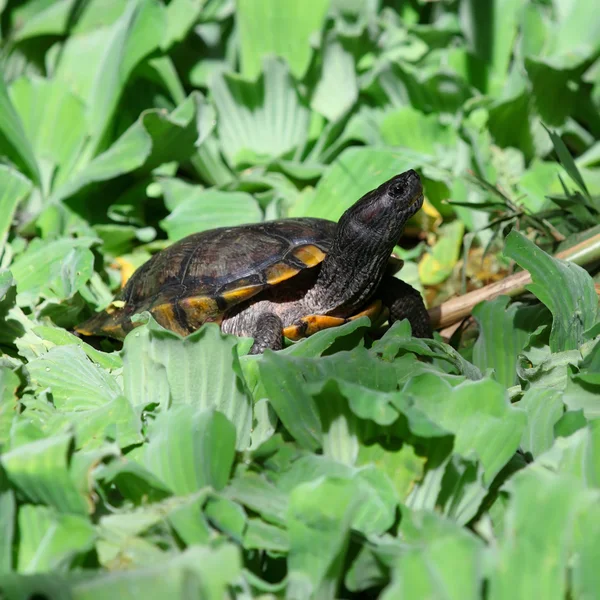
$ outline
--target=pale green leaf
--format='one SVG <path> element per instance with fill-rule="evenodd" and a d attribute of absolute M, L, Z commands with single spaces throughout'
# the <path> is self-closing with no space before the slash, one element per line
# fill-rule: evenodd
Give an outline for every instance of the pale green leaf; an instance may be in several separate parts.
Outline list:
<path fill-rule="evenodd" d="M 506 240 L 504 253 L 530 272 L 534 283 L 527 286 L 548 308 L 553 313 L 553 322 L 550 337 L 550 346 L 553 352 L 576 349 L 584 340 L 584 333 L 595 324 L 598 312 L 598 299 L 592 278 L 582 267 L 551 257 L 520 233 L 513 229 Z"/>
<path fill-rule="evenodd" d="M 164 6 L 155 0 L 137 0 L 127 4 L 127 9 L 114 23 L 85 32 L 72 35 L 67 39 L 55 74 L 56 78 L 68 85 L 73 92 L 85 102 L 87 109 L 88 132 L 91 137 L 90 146 L 93 152 L 97 149 L 131 73 L 140 61 L 159 47 L 162 38 L 165 33 L 166 17 Z"/>
<path fill-rule="evenodd" d="M 0 76 L 0 154 L 6 156 L 11 160 L 31 178 L 38 185 L 41 179 L 38 165 L 36 161 L 33 149 L 27 137 L 25 130 L 17 112 L 12 103 L 5 85 L 3 77 Z"/>
<path fill-rule="evenodd" d="M 3 254 L 5 243 L 7 239 L 18 204 L 23 200 L 32 187 L 31 182 L 17 171 L 6 165 L 0 165 L 0 260 Z"/>
<path fill-rule="evenodd" d="M 311 43 L 323 26 L 330 0 L 290 0 L 283 2 L 276 0 L 237 0 L 236 22 L 239 28 L 242 74 L 254 79 L 261 71 L 263 57 L 274 55 L 285 58 L 290 67 L 291 72 L 296 79 L 301 79 L 309 66 L 312 53 Z"/>
<path fill-rule="evenodd" d="M 291 493 L 287 519 L 290 548 L 288 559 L 289 578 L 288 593 L 291 597 L 335 597 L 339 581 L 342 575 L 343 563 L 349 540 L 351 523 L 360 508 L 362 499 L 350 480 L 328 477 L 299 485 Z"/>
<path fill-rule="evenodd" d="M 47 439 L 43 439 L 21 445 L 1 455 L 0 461 L 7 474 L 9 481 L 24 494 L 31 501 L 52 506 L 62 513 L 71 513 L 85 515 L 89 512 L 88 500 L 77 487 L 71 477 L 69 469 L 69 449 L 72 442 L 72 436 L 68 434 L 60 434 Z"/>
<path fill-rule="evenodd" d="M 96 534 L 92 525 L 88 519 L 78 515 L 61 514 L 51 508 L 26 504 L 19 509 L 18 521 L 20 538 L 17 566 L 19 573 L 32 573 L 48 571 L 69 566 L 70 562 L 78 555 L 92 549 Z"/>
<path fill-rule="evenodd" d="M 168 402 L 191 405 L 199 411 L 213 408 L 225 414 L 235 426 L 237 434 L 237 449 L 245 449 L 249 446 L 252 417 L 252 409 L 236 351 L 237 337 L 221 334 L 218 324 L 209 323 L 182 340 L 179 336 L 162 328 L 152 321 L 149 325 L 138 327 L 127 336 L 124 345 L 124 394 L 135 407 L 156 403 L 166 408 Z"/>
<path fill-rule="evenodd" d="M 183 104 L 170 113 L 156 109 L 145 111 L 139 118 L 109 149 L 95 158 L 67 182 L 56 189 L 52 197 L 53 202 L 60 202 L 92 184 L 109 180 L 138 169 L 150 170 L 166 162 L 185 160 L 191 156 L 195 149 L 198 138 L 197 121 L 197 112 L 202 103 L 199 94 L 192 94 Z"/>
<path fill-rule="evenodd" d="M 238 166 L 244 163 L 262 163 L 283 155 L 305 142 L 308 134 L 310 112 L 300 97 L 285 65 L 275 59 L 266 59 L 261 77 L 255 81 L 248 81 L 236 75 L 223 73 L 216 74 L 212 82 L 212 93 L 218 116 L 218 133 L 223 152 L 232 166 Z"/>
<path fill-rule="evenodd" d="M 39 391 L 49 388 L 52 394 L 54 404 L 59 410 L 68 411 L 88 410 L 99 407 L 117 398 L 122 392 L 115 379 L 106 371 L 92 362 L 88 358 L 80 347 L 74 346 L 56 346 L 43 355 L 28 364 L 28 370 L 32 378 L 32 382 Z"/>
<path fill-rule="evenodd" d="M 345 150 L 332 164 L 319 181 L 314 194 L 306 205 L 293 205 L 289 216 L 307 216 L 324 218 L 337 221 L 342 214 L 362 196 L 394 176 L 414 166 L 414 162 L 399 151 L 388 149 L 351 147 Z"/>
<path fill-rule="evenodd" d="M 60 185 L 66 181 L 77 162 L 87 136 L 85 109 L 83 102 L 66 87 L 63 82 L 57 79 L 52 80 L 29 76 L 18 79 L 11 84 L 10 95 L 22 121 L 27 136 L 38 160 L 44 160 L 54 171 L 52 178 L 53 187 Z M 44 190 L 47 195 L 51 190 Z"/>
<path fill-rule="evenodd" d="M 219 412 L 212 410 L 199 410 L 197 406 L 188 405 L 175 406 L 159 415 L 151 428 L 149 436 L 150 441 L 142 450 L 139 460 L 147 469 L 167 485 L 175 494 L 182 495 L 194 492 L 209 485 L 218 490 L 225 486 L 229 478 L 235 452 L 235 430 L 232 424 Z"/>
<path fill-rule="evenodd" d="M 226 192 L 214 189 L 204 190 L 196 186 L 190 187 L 186 192 L 186 199 L 182 202 L 178 203 L 176 207 L 160 224 L 171 240 L 176 241 L 191 234 L 220 227 L 231 227 L 262 220 L 262 213 L 255 199 L 249 194 L 242 192 Z"/>

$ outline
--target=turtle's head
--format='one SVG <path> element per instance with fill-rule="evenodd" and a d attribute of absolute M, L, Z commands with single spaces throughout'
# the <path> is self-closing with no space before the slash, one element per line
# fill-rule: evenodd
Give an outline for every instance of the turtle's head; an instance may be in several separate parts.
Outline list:
<path fill-rule="evenodd" d="M 412 169 L 394 177 L 365 195 L 346 211 L 339 220 L 334 240 L 321 269 L 317 283 L 307 296 L 308 305 L 316 311 L 342 316 L 353 314 L 374 292 L 381 281 L 394 246 L 398 243 L 407 220 L 421 208 L 423 201 L 423 188 L 418 174 Z"/>
<path fill-rule="evenodd" d="M 377 252 L 377 248 L 381 248 L 382 252 L 387 253 L 386 260 L 394 245 L 398 242 L 407 221 L 412 216 L 420 209 L 423 203 L 423 188 L 418 174 L 413 170 L 409 170 L 394 177 L 366 194 L 345 212 L 338 223 L 337 238 L 337 245 L 341 250 L 345 247 L 349 250 L 357 245 L 369 248 L 370 252 Z"/>

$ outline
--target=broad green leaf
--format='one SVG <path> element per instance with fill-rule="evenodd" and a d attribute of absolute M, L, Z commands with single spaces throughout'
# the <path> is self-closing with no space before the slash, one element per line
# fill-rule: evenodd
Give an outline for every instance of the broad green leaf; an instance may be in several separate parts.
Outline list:
<path fill-rule="evenodd" d="M 110 370 L 119 369 L 123 364 L 120 356 L 116 352 L 110 353 L 102 352 L 98 350 L 86 343 L 80 338 L 62 328 L 45 326 L 37 326 L 33 328 L 33 332 L 43 340 L 51 343 L 56 346 L 69 346 L 76 345 L 80 347 L 91 360 L 102 368 Z"/>
<path fill-rule="evenodd" d="M 252 79 L 261 73 L 262 61 L 264 57 L 273 55 L 285 58 L 295 79 L 301 79 L 309 66 L 312 53 L 311 43 L 316 35 L 321 33 L 330 0 L 290 0 L 283 2 L 276 0 L 237 0 L 236 21 L 239 31 L 242 74 Z"/>
<path fill-rule="evenodd" d="M 0 367 L 0 449 L 9 439 L 13 418 L 18 414 L 18 408 L 17 391 L 21 383 L 17 374 L 7 367 Z"/>
<path fill-rule="evenodd" d="M 65 86 L 63 82 L 57 79 L 44 79 L 37 77 L 22 77 L 13 82 L 10 89 L 11 97 L 23 123 L 24 128 L 38 161 L 43 161 L 48 168 L 53 170 L 52 183 L 53 187 L 64 183 L 77 163 L 86 138 L 86 124 L 85 107 L 82 101 Z M 43 190 L 48 195 L 50 190 Z"/>
<path fill-rule="evenodd" d="M 255 81 L 248 81 L 236 75 L 224 73 L 216 74 L 212 82 L 212 95 L 218 115 L 218 132 L 222 150 L 230 165 L 236 167 L 244 163 L 263 163 L 283 155 L 300 145 L 304 144 L 308 135 L 310 112 L 301 99 L 285 65 L 275 59 L 266 59 L 261 77 Z"/>
<path fill-rule="evenodd" d="M 284 526 L 288 501 L 287 495 L 277 488 L 264 477 L 250 471 L 238 476 L 234 477 L 223 491 L 223 495 L 242 504 L 262 516 L 264 520 L 274 524 Z"/>
<path fill-rule="evenodd" d="M 392 581 L 380 597 L 385 600 L 396 598 L 444 598 L 450 600 L 479 599 L 483 576 L 483 544 L 475 535 L 452 522 L 433 513 L 403 509 L 401 525 L 402 553 L 395 563 L 392 573 Z"/>
<path fill-rule="evenodd" d="M 553 352 L 576 349 L 584 340 L 584 333 L 595 324 L 598 312 L 598 300 L 593 281 L 587 272 L 577 265 L 552 258 L 516 230 L 512 230 L 506 240 L 504 253 L 530 272 L 534 283 L 526 287 L 548 307 L 554 316 L 550 338 L 550 347 Z"/>
<path fill-rule="evenodd" d="M 241 573 L 242 564 L 239 550 L 234 544 L 226 543 L 213 548 L 209 546 L 192 546 L 180 554 L 168 555 L 164 554 L 163 559 L 154 564 L 140 568 L 115 572 L 99 573 L 93 577 L 75 582 L 71 585 L 72 597 L 81 600 L 99 600 L 110 597 L 126 600 L 135 600 L 141 597 L 170 598 L 196 597 L 211 600 L 219 600 L 227 594 L 228 587 L 236 581 Z"/>
<path fill-rule="evenodd" d="M 510 387 L 516 383 L 517 379 L 516 369 L 517 357 L 526 345 L 531 334 L 545 315 L 535 307 L 530 307 L 517 303 L 507 306 L 510 299 L 506 296 L 501 296 L 493 300 L 480 303 L 473 309 L 473 315 L 479 327 L 479 335 L 473 349 L 473 362 L 482 372 L 489 368 L 494 370 L 493 377 L 506 387 Z"/>
<path fill-rule="evenodd" d="M 10 489 L 9 484 L 4 473 L 0 471 L 0 577 L 11 572 L 13 565 L 13 548 L 17 507 L 14 491 Z"/>
<path fill-rule="evenodd" d="M 126 10 L 114 23 L 81 33 L 69 36 L 62 51 L 56 72 L 55 77 L 70 87 L 86 104 L 88 132 L 91 137 L 90 146 L 92 152 L 96 151 L 116 108 L 118 101 L 133 70 L 141 60 L 159 47 L 167 25 L 165 7 L 155 0 L 137 0 L 127 4 Z"/>
<path fill-rule="evenodd" d="M 599 49 L 600 27 L 597 21 L 589 11 L 590 7 L 584 0 L 574 0 L 570 2 L 557 2 L 557 21 L 552 31 L 553 35 L 544 49 L 548 61 L 555 69 L 573 69 L 591 57 L 596 56 Z"/>
<path fill-rule="evenodd" d="M 574 549 L 578 559 L 574 565 L 572 578 L 573 598 L 593 598 L 600 584 L 600 576 L 597 566 L 600 559 L 600 508 L 597 501 L 587 506 L 577 519 Z"/>
<path fill-rule="evenodd" d="M 115 379 L 106 371 L 92 362 L 88 358 L 80 347 L 74 346 L 56 346 L 43 355 L 28 364 L 28 369 L 33 383 L 39 391 L 47 388 L 51 391 L 54 404 L 58 410 L 65 411 L 87 410 L 100 407 L 117 398 L 122 392 Z"/>
<path fill-rule="evenodd" d="M 501 93 L 504 85 L 512 54 L 514 42 L 518 31 L 518 19 L 521 6 L 518 0 L 494 0 L 482 3 L 472 0 L 461 3 L 460 12 L 462 28 L 474 51 L 486 66 L 485 82 L 474 81 L 473 83 L 481 83 L 484 90 L 494 94 Z"/>
<path fill-rule="evenodd" d="M 96 241 L 92 238 L 83 237 L 75 238 L 64 237 L 50 242 L 45 242 L 38 238 L 34 239 L 23 254 L 11 265 L 11 271 L 17 283 L 17 301 L 22 307 L 34 303 L 41 294 L 47 294 L 56 295 L 49 285 L 55 277 L 62 279 L 63 275 L 63 259 L 71 250 L 81 248 L 87 249 Z M 75 283 L 82 283 L 81 278 L 75 273 Z M 64 276 L 69 277 L 68 269 Z"/>
<path fill-rule="evenodd" d="M 90 410 L 78 410 L 74 412 L 64 412 L 58 421 L 58 430 L 62 429 L 66 421 L 72 426 L 75 434 L 76 444 L 77 449 L 84 448 L 88 449 L 101 447 L 106 439 L 114 440 L 119 447 L 124 449 L 136 444 L 140 444 L 145 441 L 141 431 L 142 425 L 139 416 L 135 413 L 134 409 L 124 396 L 119 396 L 114 399 Z"/>
<path fill-rule="evenodd" d="M 388 149 L 351 147 L 345 150 L 332 164 L 319 181 L 314 194 L 308 203 L 302 206 L 294 205 L 290 212 L 290 216 L 308 216 L 324 218 L 337 221 L 342 214 L 362 196 L 394 176 L 414 166 L 414 161 L 399 151 Z"/>
<path fill-rule="evenodd" d="M 181 105 L 169 114 L 157 109 L 149 110 L 141 114 L 138 120 L 107 150 L 95 158 L 67 182 L 54 192 L 51 200 L 58 202 L 67 198 L 95 183 L 106 181 L 138 169 L 151 170 L 166 162 L 185 160 L 191 156 L 195 149 L 198 138 L 197 119 L 198 112 L 203 105 L 200 95 L 195 92 Z"/>
<path fill-rule="evenodd" d="M 249 194 L 241 192 L 225 192 L 213 189 L 205 190 L 190 186 L 185 200 L 177 205 L 175 209 L 160 223 L 170 239 L 176 241 L 190 234 L 220 227 L 229 227 L 262 221 L 262 213 L 255 199 Z"/>
<path fill-rule="evenodd" d="M 552 162 L 545 162 L 535 159 L 519 180 L 518 184 L 519 188 L 526 196 L 520 200 L 522 203 L 530 212 L 535 213 L 539 211 L 548 203 L 547 196 L 553 193 L 560 193 L 561 189 L 558 175 L 560 172 L 560 166 Z"/>
<path fill-rule="evenodd" d="M 30 191 L 32 186 L 30 181 L 12 168 L 6 165 L 0 165 L 0 206 L 0 260 L 3 254 L 5 243 L 7 239 L 18 204 L 25 198 L 26 194 Z"/>
<path fill-rule="evenodd" d="M 4 78 L 0 76 L 0 154 L 6 156 L 28 175 L 34 183 L 39 184 L 41 179 L 38 165 L 36 161 L 32 147 L 27 137 L 25 130 L 17 112 L 12 103 L 5 85 Z"/>
<path fill-rule="evenodd" d="M 183 41 L 200 16 L 206 0 L 172 0 L 166 7 L 167 31 L 161 42 L 161 48 L 167 49 L 175 43 Z"/>
<path fill-rule="evenodd" d="M 483 466 L 486 484 L 489 484 L 518 448 L 526 422 L 526 414 L 521 410 L 511 407 L 504 387 L 489 378 L 478 381 L 466 381 L 454 387 L 430 374 L 413 377 L 403 388 L 403 394 L 413 398 L 414 406 L 426 415 L 428 419 L 439 425 L 454 435 L 454 451 L 466 459 L 477 458 Z"/>
<path fill-rule="evenodd" d="M 225 416 L 213 409 L 203 410 L 188 404 L 175 406 L 160 414 L 150 428 L 149 441 L 142 450 L 139 457 L 140 463 L 168 486 L 175 494 L 182 495 L 192 493 L 208 485 L 218 489 L 224 488 L 229 478 L 235 452 L 235 429 Z"/>
<path fill-rule="evenodd" d="M 441 124 L 438 115 L 426 115 L 408 105 L 387 114 L 381 123 L 381 135 L 387 144 L 401 148 L 407 148 L 416 153 L 433 157 L 448 152 L 448 147 L 456 143 L 455 135 L 448 127 Z"/>
<path fill-rule="evenodd" d="M 345 479 L 327 477 L 297 486 L 290 495 L 290 501 L 287 520 L 290 549 L 288 557 L 288 596 L 293 597 L 336 597 L 350 534 L 350 525 L 360 508 L 362 497 L 357 493 L 353 482 Z"/>
<path fill-rule="evenodd" d="M 416 454 L 415 449 L 406 443 L 399 449 L 388 449 L 381 445 L 375 443 L 367 446 L 361 445 L 358 456 L 357 465 L 374 465 L 381 472 L 385 473 L 390 480 L 396 492 L 396 496 L 400 501 L 404 501 L 410 492 L 423 476 L 425 458 Z"/>
<path fill-rule="evenodd" d="M 59 434 L 47 439 L 43 439 L 21 445 L 5 453 L 0 457 L 0 461 L 11 483 L 33 502 L 46 504 L 55 508 L 61 513 L 86 515 L 89 511 L 88 499 L 77 487 L 70 472 L 69 457 L 69 448 L 72 442 L 72 436 L 68 434 Z"/>
<path fill-rule="evenodd" d="M 254 549 L 285 553 L 289 550 L 289 541 L 287 533 L 284 529 L 271 525 L 259 519 L 249 519 L 247 528 L 244 534 L 243 545 L 245 549 L 250 550 Z"/>
<path fill-rule="evenodd" d="M 93 526 L 88 519 L 78 515 L 61 514 L 54 509 L 48 507 L 25 504 L 19 510 L 18 521 L 20 538 L 17 568 L 20 573 L 32 573 L 50 571 L 55 569 L 68 567 L 70 562 L 78 555 L 92 549 L 96 535 Z"/>
<path fill-rule="evenodd" d="M 190 531 L 184 533 L 184 540 L 190 540 L 204 527 L 204 534 L 201 539 L 200 543 L 205 543 L 209 541 L 210 531 L 200 510 L 208 495 L 208 489 L 200 492 L 182 497 L 170 497 L 156 503 L 146 503 L 142 506 L 124 512 L 104 515 L 98 521 L 96 546 L 101 564 L 116 565 L 119 561 L 128 560 L 131 566 L 136 565 L 145 566 L 152 553 L 161 559 L 159 549 L 153 549 L 150 541 L 146 539 L 147 534 L 166 520 L 170 522 L 177 522 L 177 533 L 181 531 L 181 525 L 185 524 L 190 527 Z M 188 519 L 183 519 L 182 511 L 195 508 L 196 523 L 190 523 Z"/>
<path fill-rule="evenodd" d="M 534 466 L 514 475 L 508 485 L 511 495 L 506 515 L 504 534 L 500 540 L 497 558 L 490 576 L 489 593 L 490 600 L 497 600 L 534 595 L 552 600 L 563 599 L 567 592 L 567 555 L 572 536 L 573 521 L 581 499 L 582 487 L 573 477 L 562 476 Z M 535 546 L 536 552 L 530 551 Z"/>
<path fill-rule="evenodd" d="M 564 408 L 560 390 L 533 387 L 527 390 L 518 406 L 527 412 L 527 422 L 521 440 L 521 447 L 525 452 L 529 452 L 535 458 L 552 446 L 555 436 L 555 426 L 563 414 Z"/>
<path fill-rule="evenodd" d="M 298 487 L 306 483 L 322 481 L 324 477 L 340 478 L 352 480 L 355 488 L 355 493 L 362 497 L 361 506 L 356 512 L 352 519 L 352 528 L 367 535 L 380 535 L 389 529 L 394 522 L 397 506 L 397 499 L 393 485 L 387 476 L 371 464 L 357 469 L 323 456 L 309 455 L 297 459 L 292 465 L 278 476 L 277 483 L 278 488 L 293 494 Z"/>
<path fill-rule="evenodd" d="M 247 516 L 243 508 L 235 502 L 227 498 L 217 496 L 209 499 L 204 509 L 204 515 L 215 528 L 221 531 L 241 545 L 247 526 Z"/>
<path fill-rule="evenodd" d="M 243 378 L 236 350 L 237 337 L 221 334 L 218 324 L 209 323 L 182 340 L 179 336 L 162 328 L 152 320 L 148 325 L 139 326 L 127 336 L 124 345 L 124 364 L 123 381 L 125 395 L 134 406 L 141 407 L 151 404 L 160 404 L 165 409 L 168 403 L 190 405 L 201 411 L 213 408 L 223 413 L 235 425 L 238 449 L 246 449 L 250 442 L 250 430 L 252 422 L 252 410 L 250 397 Z"/>
<path fill-rule="evenodd" d="M 339 39 L 329 39 L 326 44 L 323 52 L 320 78 L 316 86 L 311 99 L 311 108 L 324 116 L 331 121 L 336 121 L 344 115 L 354 104 L 358 97 L 358 83 L 355 68 L 354 59 L 351 52 L 347 51 Z"/>

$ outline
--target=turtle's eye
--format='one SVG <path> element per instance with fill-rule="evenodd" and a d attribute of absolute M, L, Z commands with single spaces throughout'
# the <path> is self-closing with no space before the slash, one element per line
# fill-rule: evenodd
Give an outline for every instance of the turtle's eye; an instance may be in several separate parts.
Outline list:
<path fill-rule="evenodd" d="M 396 198 L 400 197 L 404 195 L 406 191 L 406 186 L 404 182 L 397 181 L 392 184 L 389 189 L 389 194 Z"/>

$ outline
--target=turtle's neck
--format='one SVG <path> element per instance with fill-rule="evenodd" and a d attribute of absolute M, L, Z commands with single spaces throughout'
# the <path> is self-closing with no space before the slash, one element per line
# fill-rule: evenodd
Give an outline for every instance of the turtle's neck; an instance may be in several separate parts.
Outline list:
<path fill-rule="evenodd" d="M 315 285 L 308 291 L 303 301 L 307 311 L 313 314 L 326 314 L 343 317 L 351 316 L 363 307 L 376 290 L 384 274 L 394 245 L 373 244 L 365 245 L 364 241 L 353 246 L 347 246 L 342 250 L 334 244 L 323 263 Z"/>

